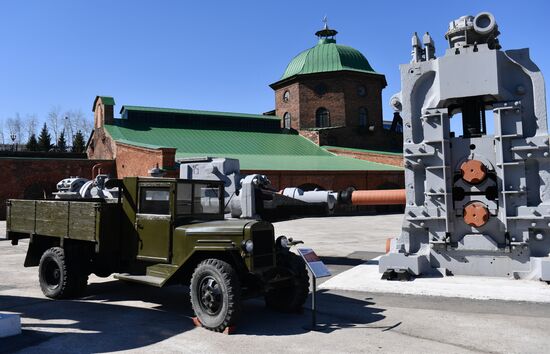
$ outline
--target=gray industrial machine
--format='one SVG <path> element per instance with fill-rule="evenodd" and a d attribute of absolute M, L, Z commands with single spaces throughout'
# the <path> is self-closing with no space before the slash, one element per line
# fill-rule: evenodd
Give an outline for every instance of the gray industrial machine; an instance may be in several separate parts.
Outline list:
<path fill-rule="evenodd" d="M 429 274 L 438 271 L 455 274 L 512 277 L 550 281 L 550 164 L 544 80 L 540 71 L 530 58 L 528 49 L 502 51 L 498 40 L 499 30 L 493 14 L 485 12 L 474 16 L 464 16 L 451 22 L 445 37 L 450 45 L 443 56 L 436 59 L 434 42 L 427 32 L 423 37 L 424 48 L 415 32 L 412 41 L 412 62 L 400 66 L 401 92 L 393 96 L 390 103 L 403 117 L 405 179 L 407 204 L 401 234 L 391 241 L 388 253 L 379 260 L 380 271 L 388 279 Z M 462 133 L 450 131 L 450 120 L 461 120 Z M 486 121 L 492 117 L 494 124 L 494 133 L 488 131 Z"/>
<path fill-rule="evenodd" d="M 224 181 L 225 187 L 225 194 L 224 199 L 226 212 L 235 218 L 270 219 L 285 218 L 292 214 L 302 215 L 306 214 L 331 213 L 334 209 L 339 193 L 330 191 L 304 191 L 298 188 L 286 188 L 281 191 L 274 190 L 269 180 L 265 175 L 255 174 L 241 176 L 239 160 L 227 158 L 192 158 L 179 160 L 180 164 L 180 178 L 185 179 L 216 180 Z"/>
<path fill-rule="evenodd" d="M 256 174 L 241 176 L 239 160 L 228 158 L 197 157 L 178 160 L 180 167 L 180 178 L 188 180 L 211 180 L 224 182 L 224 198 L 220 199 L 218 195 L 218 188 L 203 187 L 199 190 L 202 209 L 213 211 L 219 210 L 220 202 L 224 203 L 224 208 L 227 218 L 234 218 L 272 220 L 287 219 L 294 216 L 329 215 L 333 213 L 337 205 L 382 205 L 403 204 L 405 200 L 404 190 L 362 191 L 357 191 L 350 188 L 338 192 L 322 190 L 305 191 L 299 188 L 291 187 L 280 190 L 274 189 L 266 175 Z M 53 193 L 56 199 L 70 200 L 77 199 L 102 199 L 108 202 L 118 201 L 122 196 L 120 189 L 122 180 L 112 179 L 107 175 L 101 174 L 91 180 L 77 177 L 65 178 L 57 184 L 58 191 Z M 158 167 L 149 171 L 152 174 L 160 174 Z"/>
<path fill-rule="evenodd" d="M 52 193 L 56 199 L 100 199 L 113 200 L 119 198 L 119 191 L 118 187 L 111 187 L 108 182 L 111 180 L 108 175 L 102 174 L 98 174 L 94 179 L 90 180 L 78 177 L 72 177 L 61 180 L 57 185 L 57 192 Z"/>

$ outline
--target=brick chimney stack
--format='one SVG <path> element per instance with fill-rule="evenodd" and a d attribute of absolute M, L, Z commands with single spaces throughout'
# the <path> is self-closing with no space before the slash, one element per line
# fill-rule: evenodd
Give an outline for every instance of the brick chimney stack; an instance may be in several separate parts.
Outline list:
<path fill-rule="evenodd" d="M 94 128 L 100 128 L 107 124 L 114 124 L 114 108 L 115 102 L 113 97 L 105 96 L 96 96 L 93 107 L 94 117 Z"/>

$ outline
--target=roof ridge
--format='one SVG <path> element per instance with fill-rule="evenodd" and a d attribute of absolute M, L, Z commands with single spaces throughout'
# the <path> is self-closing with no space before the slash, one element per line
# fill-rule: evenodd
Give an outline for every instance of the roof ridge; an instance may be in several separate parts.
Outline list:
<path fill-rule="evenodd" d="M 231 116 L 245 118 L 252 118 L 274 120 L 280 120 L 281 118 L 277 116 L 271 116 L 259 114 L 249 113 L 232 112 L 224 111 L 216 111 L 193 109 L 187 109 L 164 107 L 143 106 L 127 105 L 123 105 L 120 111 L 121 115 L 125 110 L 155 111 L 156 112 L 163 111 L 171 113 L 192 114 L 198 114 L 218 116 Z"/>

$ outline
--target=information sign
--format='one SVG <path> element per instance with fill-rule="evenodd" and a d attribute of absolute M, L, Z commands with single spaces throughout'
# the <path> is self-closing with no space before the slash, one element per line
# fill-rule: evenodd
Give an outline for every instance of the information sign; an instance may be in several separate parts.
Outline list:
<path fill-rule="evenodd" d="M 298 251 L 299 253 L 305 261 L 309 269 L 315 278 L 320 278 L 332 275 L 326 266 L 311 248 L 299 248 Z"/>

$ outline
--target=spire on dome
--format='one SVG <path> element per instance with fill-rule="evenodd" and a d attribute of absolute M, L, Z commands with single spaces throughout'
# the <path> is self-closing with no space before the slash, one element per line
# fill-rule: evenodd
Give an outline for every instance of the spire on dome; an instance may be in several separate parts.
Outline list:
<path fill-rule="evenodd" d="M 338 32 L 335 30 L 329 28 L 328 25 L 328 21 L 327 16 L 324 16 L 323 21 L 324 25 L 323 29 L 316 32 L 315 35 L 320 38 L 320 43 L 330 42 L 334 43 L 335 42 L 334 37 Z"/>

